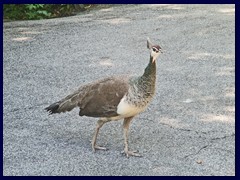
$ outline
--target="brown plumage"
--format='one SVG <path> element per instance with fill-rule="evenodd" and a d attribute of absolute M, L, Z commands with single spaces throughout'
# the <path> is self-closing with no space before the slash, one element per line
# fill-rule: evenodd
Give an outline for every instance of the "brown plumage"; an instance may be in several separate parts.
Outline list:
<path fill-rule="evenodd" d="M 150 50 L 150 59 L 149 63 L 144 72 L 142 76 L 116 76 L 110 77 L 103 79 L 84 85 L 80 87 L 76 91 L 59 101 L 45 108 L 50 114 L 59 113 L 69 111 L 76 107 L 80 108 L 79 115 L 82 116 L 99 117 L 95 133 L 94 134 L 92 142 L 92 148 L 95 152 L 95 149 L 106 150 L 106 148 L 96 145 L 96 141 L 99 130 L 105 123 L 111 121 L 115 120 L 124 119 L 123 127 L 124 129 L 124 140 L 125 146 L 124 151 L 128 158 L 131 154 L 133 156 L 141 156 L 134 151 L 128 151 L 128 132 L 130 123 L 134 116 L 144 111 L 147 106 L 151 100 L 155 92 L 156 68 L 156 60 L 160 53 L 161 53 L 161 49 L 159 45 L 152 45 L 148 39 L 147 46 Z"/>
<path fill-rule="evenodd" d="M 107 117 L 118 116 L 117 111 L 117 107 L 120 101 L 127 92 L 129 84 L 128 83 L 128 78 L 130 77 L 124 76 L 120 76 L 118 77 L 110 77 L 88 84 L 82 86 L 76 91 L 69 95 L 65 98 L 51 105 L 45 109 L 50 113 L 48 114 L 59 113 L 69 111 L 78 106 L 80 109 L 79 116 L 102 117 Z"/>

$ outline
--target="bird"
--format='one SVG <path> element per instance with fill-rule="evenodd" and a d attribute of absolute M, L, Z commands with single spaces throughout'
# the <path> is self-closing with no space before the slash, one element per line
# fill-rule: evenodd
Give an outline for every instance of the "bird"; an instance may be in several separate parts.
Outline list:
<path fill-rule="evenodd" d="M 91 143 L 93 153 L 97 150 L 107 150 L 107 148 L 102 146 L 97 145 L 96 141 L 100 129 L 106 122 L 115 121 L 123 119 L 124 148 L 123 153 L 128 157 L 132 156 L 141 157 L 138 151 L 133 151 L 129 150 L 128 137 L 130 124 L 135 116 L 144 111 L 151 101 L 155 93 L 156 71 L 156 60 L 162 52 L 162 48 L 158 45 L 154 45 L 147 37 L 147 47 L 150 52 L 150 60 L 141 76 L 123 75 L 117 75 L 108 77 L 91 82 L 81 86 L 75 91 L 59 101 L 56 102 L 45 108 L 49 115 L 57 113 L 63 113 L 71 110 L 77 107 L 80 109 L 79 116 L 85 116 L 99 118 Z"/>

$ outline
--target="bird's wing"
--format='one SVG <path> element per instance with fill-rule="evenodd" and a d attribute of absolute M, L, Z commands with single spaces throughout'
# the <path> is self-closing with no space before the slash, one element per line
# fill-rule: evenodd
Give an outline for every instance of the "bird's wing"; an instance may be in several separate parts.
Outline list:
<path fill-rule="evenodd" d="M 108 117 L 117 116 L 117 107 L 120 101 L 123 97 L 128 91 L 129 86 L 127 77 L 110 77 L 96 82 L 88 85 L 86 86 L 84 92 L 80 86 L 79 91 L 80 89 L 82 95 L 79 99 L 79 104 L 77 105 L 81 108 L 80 109 L 79 115 L 82 116 L 84 115 L 94 117 Z"/>

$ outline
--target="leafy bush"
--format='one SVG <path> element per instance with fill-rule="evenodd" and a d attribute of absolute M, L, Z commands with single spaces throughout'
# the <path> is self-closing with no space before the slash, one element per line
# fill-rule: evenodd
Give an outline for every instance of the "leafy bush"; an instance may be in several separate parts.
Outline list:
<path fill-rule="evenodd" d="M 73 15 L 77 12 L 86 10 L 87 9 L 92 5 L 89 4 L 4 4 L 3 9 L 4 15 L 4 19 L 13 20 L 24 20 L 29 19 L 27 20 L 40 19 L 51 18 L 67 16 Z"/>

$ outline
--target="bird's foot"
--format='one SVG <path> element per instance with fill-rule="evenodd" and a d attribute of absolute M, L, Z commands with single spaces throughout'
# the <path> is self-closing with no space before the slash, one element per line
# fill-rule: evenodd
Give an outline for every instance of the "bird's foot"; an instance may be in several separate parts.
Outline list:
<path fill-rule="evenodd" d="M 139 154 L 138 151 L 133 151 L 125 150 L 121 152 L 121 153 L 126 155 L 128 159 L 130 156 L 141 157 L 143 156 Z"/>
<path fill-rule="evenodd" d="M 109 150 L 105 147 L 104 147 L 96 145 L 96 142 L 92 141 L 94 142 L 90 141 L 90 144 L 91 142 L 93 152 L 96 152 L 96 150 L 106 150 L 104 151 Z"/>
<path fill-rule="evenodd" d="M 94 152 L 97 150 L 106 150 L 104 151 L 109 150 L 105 147 L 104 147 L 96 145 L 92 145 L 92 148 Z"/>

